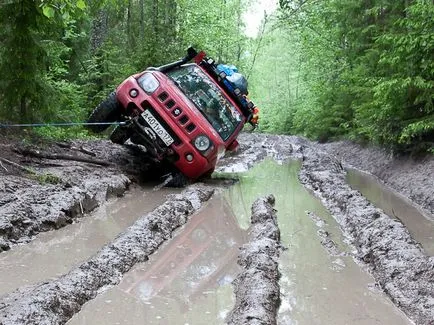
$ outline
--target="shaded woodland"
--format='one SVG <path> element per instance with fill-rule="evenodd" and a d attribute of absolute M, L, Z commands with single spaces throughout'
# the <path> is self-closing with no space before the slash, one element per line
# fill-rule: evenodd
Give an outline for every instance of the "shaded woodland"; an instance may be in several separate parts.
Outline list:
<path fill-rule="evenodd" d="M 84 121 L 92 109 L 127 76 L 150 66 L 156 66 L 182 57 L 187 47 L 193 45 L 206 51 L 220 62 L 235 64 L 249 79 L 251 97 L 261 108 L 260 130 L 273 133 L 298 134 L 322 141 L 344 138 L 383 145 L 402 152 L 425 152 L 434 150 L 434 5 L 432 0 L 340 0 L 279 0 L 279 10 L 264 18 L 256 39 L 244 34 L 245 12 L 254 1 L 236 0 L 222 0 L 211 3 L 195 0 L 2 0 L 0 6 L 0 120 L 4 122 L 41 122 Z M 37 129 L 44 135 L 58 137 L 87 136 L 87 130 L 77 127 Z"/>

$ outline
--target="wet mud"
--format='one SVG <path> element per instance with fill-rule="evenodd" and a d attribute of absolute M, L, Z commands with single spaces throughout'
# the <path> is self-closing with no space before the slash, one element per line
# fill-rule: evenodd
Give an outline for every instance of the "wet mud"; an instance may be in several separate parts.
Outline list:
<path fill-rule="evenodd" d="M 325 249 L 330 256 L 343 256 L 347 255 L 346 252 L 341 251 L 339 247 L 331 237 L 330 232 L 324 229 L 327 224 L 323 219 L 312 212 L 307 212 L 307 215 L 314 221 L 318 228 L 317 234 L 320 239 L 321 244 Z M 336 264 L 342 266 L 346 266 L 342 260 L 337 260 Z"/>
<path fill-rule="evenodd" d="M 332 213 L 351 242 L 357 250 L 356 258 L 365 263 L 381 288 L 385 291 L 396 305 L 402 310 L 417 324 L 434 324 L 434 284 L 432 280 L 434 276 L 434 259 L 426 255 L 420 244 L 412 238 L 409 232 L 402 222 L 387 215 L 367 201 L 358 191 L 352 190 L 345 180 L 345 172 L 340 162 L 334 158 L 318 151 L 309 149 L 304 153 L 302 169 L 299 176 L 302 183 L 319 197 L 323 203 Z"/>
<path fill-rule="evenodd" d="M 99 291 L 105 287 L 117 284 L 123 274 L 129 270 L 136 263 L 145 261 L 164 241 L 170 239 L 174 230 L 185 223 L 190 215 L 201 208 L 202 204 L 210 198 L 213 193 L 212 189 L 199 185 L 195 185 L 174 196 L 152 212 L 145 215 L 109 244 L 105 246 L 91 258 L 60 278 L 28 287 L 22 288 L 1 298 L 0 303 L 0 324 L 63 324 L 77 312 L 85 302 L 95 297 Z"/>
<path fill-rule="evenodd" d="M 423 208 L 432 215 L 434 215 L 434 159 L 432 155 L 424 157 L 415 158 L 403 156 L 395 156 L 386 150 L 374 147 L 365 147 L 346 141 L 318 145 L 319 148 L 326 151 L 331 154 L 335 155 L 345 165 L 358 169 L 376 176 L 385 184 L 395 190 Z"/>
<path fill-rule="evenodd" d="M 0 255 L 0 295 L 11 292 L 19 287 L 32 284 L 63 275 L 76 265 L 82 263 L 96 253 L 105 245 L 130 226 L 140 217 L 163 204 L 169 194 L 179 193 L 182 189 L 161 189 L 155 192 L 152 186 L 141 187 L 132 185 L 122 198 L 113 198 L 86 217 L 75 223 L 66 226 L 58 230 L 41 233 L 31 242 L 25 245 L 20 245 Z"/>
<path fill-rule="evenodd" d="M 352 188 L 361 192 L 362 195 L 378 208 L 382 209 L 386 214 L 399 220 L 406 226 L 413 238 L 420 243 L 428 255 L 434 256 L 434 223 L 431 216 L 413 204 L 407 199 L 395 191 L 387 187 L 375 176 L 352 169 L 348 169 L 346 179 Z"/>
<path fill-rule="evenodd" d="M 30 156 L 22 153 L 30 149 L 20 143 L 8 144 L 0 143 L 0 157 L 16 165 L 10 165 L 3 163 L 0 169 L 0 252 L 8 249 L 15 244 L 28 242 L 38 233 L 63 227 L 71 223 L 90 212 L 110 198 L 123 195 L 132 181 L 146 176 L 153 165 L 148 156 L 136 146 L 119 146 L 106 141 L 94 141 L 92 142 L 78 142 L 51 144 L 40 147 L 31 146 L 31 152 L 49 153 L 56 157 L 66 156 L 75 158 L 79 160 L 55 159 L 49 159 Z M 98 163 L 78 161 L 85 160 L 94 161 Z"/>
<path fill-rule="evenodd" d="M 231 283 L 241 269 L 236 262 L 240 247 L 246 242 L 247 232 L 240 227 L 231 207 L 223 195 L 217 192 L 209 201 L 204 204 L 203 208 L 192 216 L 186 224 L 175 232 L 172 239 L 164 244 L 145 262 L 138 264 L 125 274 L 119 285 L 106 290 L 84 306 L 82 310 L 69 321 L 67 325 L 104 324 L 108 325 L 123 324 L 141 324 L 145 319 L 147 324 L 224 324 L 224 319 L 233 306 L 233 295 Z"/>
<path fill-rule="evenodd" d="M 236 174 L 240 181 L 224 192 L 243 229 L 247 230 L 250 226 L 251 206 L 258 196 L 263 196 L 275 192 L 278 223 L 280 230 L 282 244 L 286 249 L 281 252 L 279 261 L 281 302 L 278 315 L 278 324 L 337 324 L 341 325 L 352 324 L 362 325 L 381 324 L 411 324 L 407 317 L 395 307 L 385 294 L 376 287 L 374 278 L 353 260 L 351 253 L 354 249 L 346 244 L 347 240 L 342 234 L 338 224 L 321 203 L 311 192 L 305 189 L 298 179 L 301 163 L 297 161 L 279 164 L 271 160 L 265 160 L 247 172 Z M 320 229 L 328 233 L 326 243 L 333 241 L 340 256 L 334 256 L 333 251 L 328 250 L 318 233 Z M 307 215 L 307 210 L 319 217 L 316 221 Z"/>
<path fill-rule="evenodd" d="M 274 208 L 275 199 L 273 195 L 258 199 L 252 204 L 251 227 L 249 228 L 248 243 L 242 246 L 240 254 L 238 258 L 238 263 L 243 269 L 237 276 L 233 283 L 235 290 L 235 305 L 227 319 L 227 324 L 233 325 L 256 324 L 270 325 L 277 324 L 277 314 L 280 304 L 280 295 L 278 261 L 281 249 L 280 240 L 280 231 L 277 224 L 277 219 Z"/>
<path fill-rule="evenodd" d="M 250 206 L 258 196 L 273 193 L 276 197 L 282 243 L 289 249 L 282 252 L 279 259 L 281 296 L 277 323 L 322 324 L 409 324 L 408 320 L 383 296 L 382 291 L 416 324 L 434 324 L 434 259 L 428 256 L 416 236 L 398 219 L 383 212 L 347 184 L 343 166 L 351 161 L 356 167 L 373 173 L 396 190 L 418 203 L 428 211 L 432 211 L 434 174 L 423 166 L 411 161 L 403 162 L 381 154 L 376 161 L 369 152 L 363 169 L 363 152 L 343 143 L 326 147 L 298 137 L 255 134 L 242 134 L 239 138 L 240 150 L 219 161 L 216 176 L 207 186 L 197 185 L 188 188 L 136 222 L 84 262 L 80 261 L 67 271 L 62 270 L 39 283 L 24 287 L 0 297 L 0 324 L 63 324 L 76 314 L 71 324 L 99 323 L 102 318 L 79 318 L 81 306 L 92 299 L 104 299 L 105 310 L 114 309 L 109 305 L 120 295 L 123 299 L 124 309 L 135 315 L 134 324 L 151 315 L 148 323 L 163 324 L 179 320 L 182 313 L 175 313 L 169 322 L 161 312 L 173 300 L 183 301 L 175 309 L 194 313 L 184 323 L 199 324 L 202 320 L 223 322 L 233 304 L 230 283 L 238 269 L 227 266 L 232 271 L 214 276 L 215 265 L 202 264 L 197 267 L 196 277 L 189 275 L 178 282 L 169 281 L 167 286 L 158 287 L 165 279 L 176 278 L 169 268 L 166 277 L 160 277 L 164 263 L 149 272 L 147 261 L 162 243 L 177 243 L 173 253 L 165 253 L 169 260 L 185 253 L 183 243 L 172 239 L 174 229 L 184 224 L 209 198 L 214 189 L 221 187 L 218 178 L 240 178 L 239 182 L 229 188 L 226 196 L 240 224 L 235 229 L 247 230 L 250 224 Z M 38 149 L 44 152 L 90 158 L 93 162 L 36 157 L 0 142 L 2 155 L 20 166 L 0 165 L 0 251 L 19 248 L 13 245 L 27 243 L 39 233 L 61 228 L 77 221 L 113 196 L 122 196 L 132 182 L 146 181 L 153 173 L 153 164 L 139 147 L 113 145 L 104 140 L 46 145 Z M 296 158 L 300 163 L 297 168 L 291 167 L 245 177 L 241 173 L 257 167 L 267 157 L 282 164 Z M 134 264 L 139 271 L 146 274 L 146 281 L 134 281 Z M 189 302 L 190 293 L 216 307 Z M 145 314 L 143 308 L 129 309 L 135 300 L 149 308 Z M 311 194 L 318 197 L 333 217 L 313 199 Z M 210 279 L 222 285 L 201 286 Z M 161 295 L 178 287 L 174 297 Z M 124 275 L 133 282 L 118 285 Z M 223 292 L 225 298 L 214 299 L 216 292 Z M 122 321 L 107 312 L 107 319 Z M 341 161 L 329 153 L 341 153 Z M 242 241 L 232 241 L 236 247 L 242 245 Z M 119 288 L 130 289 L 119 295 Z M 297 176 L 308 191 L 298 184 Z M 33 170 L 30 176 L 23 166 Z M 427 160 L 425 166 L 431 166 L 431 160 Z M 90 315 L 97 309 L 89 308 Z"/>
<path fill-rule="evenodd" d="M 234 308 L 232 281 L 241 270 L 236 264 L 238 248 L 243 245 L 250 226 L 251 206 L 258 196 L 275 191 L 278 198 L 276 202 L 282 242 L 288 249 L 281 252 L 279 265 L 282 275 L 281 279 L 282 303 L 277 317 L 279 324 L 357 324 L 369 325 L 376 323 L 396 325 L 410 323 L 374 285 L 375 281 L 347 256 L 332 256 L 321 243 L 316 224 L 306 214 L 306 207 L 322 220 L 323 228 L 341 252 L 345 251 L 339 229 L 332 218 L 316 198 L 303 188 L 297 177 L 301 164 L 295 162 L 281 165 L 269 160 L 258 164 L 248 172 L 237 174 L 238 182 L 210 200 L 168 241 L 146 262 L 138 264 L 126 273 L 119 284 L 99 294 L 69 321 L 67 325 L 79 325 L 101 323 L 109 325 L 142 323 L 145 319 L 147 324 L 224 324 L 229 311 Z M 230 174 L 231 179 L 236 175 Z"/>

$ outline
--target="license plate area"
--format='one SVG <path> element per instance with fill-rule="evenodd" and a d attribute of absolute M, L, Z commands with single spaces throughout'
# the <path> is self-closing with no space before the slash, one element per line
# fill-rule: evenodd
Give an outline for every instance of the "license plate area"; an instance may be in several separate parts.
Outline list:
<path fill-rule="evenodd" d="M 160 123 L 153 115 L 149 110 L 145 110 L 141 115 L 142 117 L 145 121 L 157 135 L 167 146 L 170 146 L 174 141 L 174 140 L 171 136 Z"/>

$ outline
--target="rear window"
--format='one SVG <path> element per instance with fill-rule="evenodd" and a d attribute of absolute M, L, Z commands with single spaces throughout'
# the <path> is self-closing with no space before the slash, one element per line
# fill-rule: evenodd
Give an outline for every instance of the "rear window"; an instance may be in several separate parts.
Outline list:
<path fill-rule="evenodd" d="M 174 69 L 166 74 L 172 79 L 188 98 L 192 101 L 222 138 L 223 140 L 227 140 L 233 133 L 242 121 L 241 113 L 231 104 L 224 94 L 206 74 L 199 68 L 195 64 L 183 66 L 175 70 Z"/>

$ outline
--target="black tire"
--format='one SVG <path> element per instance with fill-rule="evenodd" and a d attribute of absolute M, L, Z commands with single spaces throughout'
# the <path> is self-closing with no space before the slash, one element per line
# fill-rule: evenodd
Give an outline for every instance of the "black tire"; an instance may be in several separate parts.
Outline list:
<path fill-rule="evenodd" d="M 175 171 L 171 174 L 172 178 L 165 186 L 167 187 L 180 188 L 187 186 L 189 184 L 189 180 L 185 175 L 178 171 Z"/>
<path fill-rule="evenodd" d="M 119 125 L 115 127 L 115 128 L 110 135 L 110 137 L 109 137 L 112 142 L 118 144 L 124 144 L 130 137 L 132 133 L 132 132 L 129 128 L 120 126 Z"/>
<path fill-rule="evenodd" d="M 121 112 L 116 96 L 116 92 L 112 92 L 106 99 L 97 106 L 91 114 L 88 120 L 89 123 L 112 122 L 117 121 L 121 116 Z M 96 133 L 100 133 L 107 129 L 111 125 L 89 125 L 88 128 L 92 131 Z"/>
<path fill-rule="evenodd" d="M 139 134 L 135 133 L 130 136 L 130 138 L 131 142 L 135 144 L 140 145 L 146 146 L 146 143 L 145 142 Z"/>

